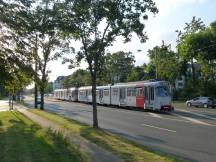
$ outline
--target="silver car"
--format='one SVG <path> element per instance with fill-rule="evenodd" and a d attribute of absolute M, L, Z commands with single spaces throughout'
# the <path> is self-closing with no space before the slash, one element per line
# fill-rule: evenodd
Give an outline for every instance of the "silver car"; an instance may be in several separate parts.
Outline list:
<path fill-rule="evenodd" d="M 199 97 L 186 101 L 186 105 L 189 107 L 193 106 L 200 107 L 208 108 L 209 107 L 214 107 L 214 99 L 209 97 Z"/>

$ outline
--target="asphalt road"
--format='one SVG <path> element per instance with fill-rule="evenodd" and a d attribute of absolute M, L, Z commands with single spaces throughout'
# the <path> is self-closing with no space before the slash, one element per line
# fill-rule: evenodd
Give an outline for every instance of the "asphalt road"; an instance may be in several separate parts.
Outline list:
<path fill-rule="evenodd" d="M 102 106 L 98 106 L 98 118 L 100 127 L 136 141 L 149 147 L 185 160 L 197 162 L 216 162 L 216 109 L 185 108 L 182 104 L 177 105 L 176 111 L 169 113 L 164 113 L 146 112 L 106 107 Z M 91 105 L 80 103 L 62 101 L 47 99 L 46 98 L 45 109 L 85 123 L 92 124 L 92 109 Z M 25 100 L 28 104 L 33 105 L 33 102 L 30 98 Z"/>

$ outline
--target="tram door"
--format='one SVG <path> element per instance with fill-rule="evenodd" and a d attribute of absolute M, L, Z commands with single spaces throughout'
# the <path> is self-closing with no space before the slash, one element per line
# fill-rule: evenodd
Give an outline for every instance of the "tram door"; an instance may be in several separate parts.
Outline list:
<path fill-rule="evenodd" d="M 155 101 L 154 94 L 154 87 L 149 86 L 145 86 L 144 91 L 145 97 L 145 101 L 144 108 L 147 109 L 153 109 L 154 107 L 154 99 Z"/>
<path fill-rule="evenodd" d="M 120 106 L 123 105 L 125 105 L 126 94 L 125 93 L 125 88 L 120 88 L 119 98 L 119 102 Z"/>

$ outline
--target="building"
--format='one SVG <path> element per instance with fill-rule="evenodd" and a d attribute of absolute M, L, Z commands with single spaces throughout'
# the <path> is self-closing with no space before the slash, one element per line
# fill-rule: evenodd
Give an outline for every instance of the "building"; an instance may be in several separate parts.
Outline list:
<path fill-rule="evenodd" d="M 183 76 L 182 75 L 181 79 L 176 79 L 175 82 L 175 88 L 176 90 L 184 88 L 185 81 L 185 77 Z"/>
<path fill-rule="evenodd" d="M 191 64 L 187 64 L 186 74 L 185 76 L 181 76 L 181 77 L 175 80 L 175 88 L 176 90 L 184 88 L 185 84 L 186 77 L 188 79 L 192 79 L 192 66 Z M 200 78 L 201 76 L 201 65 L 196 62 L 195 62 L 193 66 L 194 66 L 194 70 L 195 78 Z"/>
<path fill-rule="evenodd" d="M 64 79 L 65 81 L 66 76 L 58 76 L 57 78 L 53 83 L 53 90 L 57 89 L 61 89 L 65 87 L 63 87 Z"/>

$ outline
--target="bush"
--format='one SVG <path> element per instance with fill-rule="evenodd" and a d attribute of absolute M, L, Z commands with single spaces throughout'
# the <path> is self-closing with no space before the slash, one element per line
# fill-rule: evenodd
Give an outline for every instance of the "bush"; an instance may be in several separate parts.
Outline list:
<path fill-rule="evenodd" d="M 205 96 L 209 97 L 216 98 L 216 81 L 206 81 L 208 82 L 201 81 L 197 81 L 194 83 L 191 81 L 187 81 L 184 88 L 183 89 L 175 90 L 173 92 L 173 100 L 186 100 L 200 96 Z"/>

